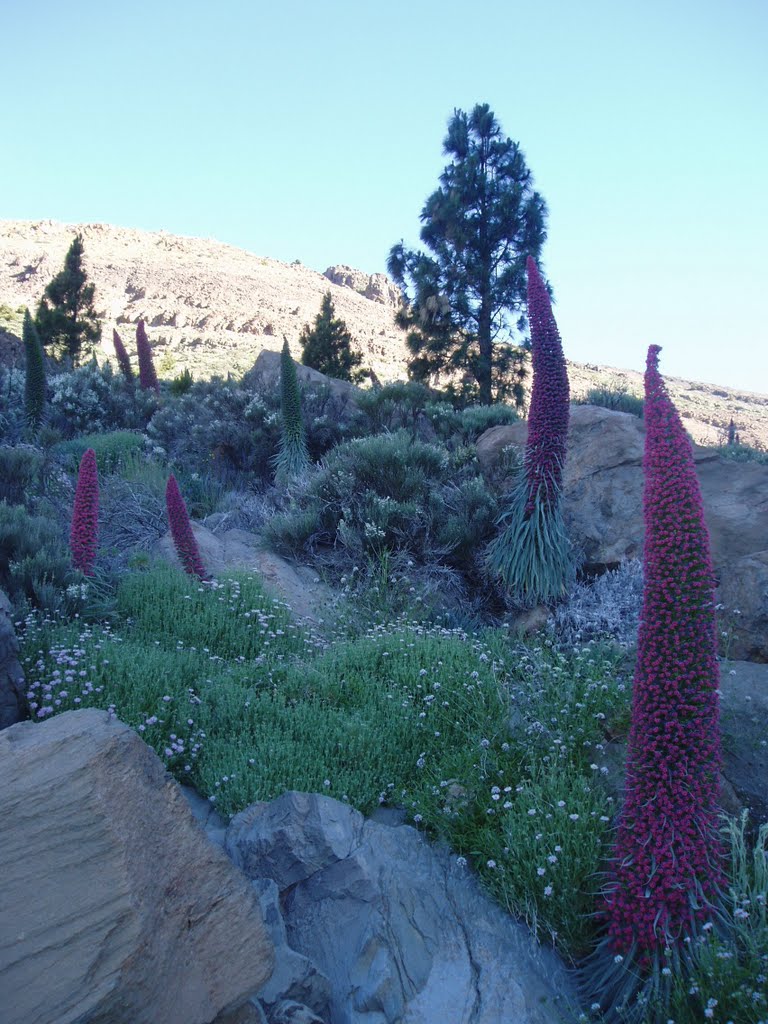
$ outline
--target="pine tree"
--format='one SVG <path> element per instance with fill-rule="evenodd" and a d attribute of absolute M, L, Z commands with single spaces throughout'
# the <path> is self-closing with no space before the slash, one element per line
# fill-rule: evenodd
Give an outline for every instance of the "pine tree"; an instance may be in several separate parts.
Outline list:
<path fill-rule="evenodd" d="M 285 486 L 292 478 L 302 475 L 310 465 L 301 408 L 301 397 L 295 365 L 289 350 L 287 339 L 285 338 L 281 354 L 281 386 L 282 426 L 278 452 L 274 460 L 276 484 Z"/>
<path fill-rule="evenodd" d="M 22 334 L 26 360 L 25 397 L 25 407 L 27 419 L 33 428 L 38 428 L 42 420 L 46 397 L 46 382 L 44 354 L 37 330 L 28 309 L 24 313 L 23 329 Z"/>
<path fill-rule="evenodd" d="M 431 253 L 405 248 L 402 242 L 391 248 L 386 267 L 408 298 L 397 319 L 408 330 L 407 343 L 410 350 L 409 376 L 424 382 L 443 374 L 466 376 L 468 391 L 485 404 L 512 396 L 519 406 L 524 398 L 524 315 L 526 257 L 538 259 L 545 237 L 546 205 L 541 195 L 533 190 L 532 177 L 518 144 L 502 136 L 501 128 L 488 105 L 477 105 L 469 114 L 457 109 L 448 125 L 443 152 L 452 159 L 440 176 L 440 187 L 427 199 L 421 214 L 421 239 Z"/>
<path fill-rule="evenodd" d="M 83 236 L 77 233 L 66 255 L 63 270 L 53 278 L 46 288 L 37 310 L 36 324 L 42 345 L 50 349 L 57 358 L 69 358 L 73 365 L 90 356 L 101 338 L 101 329 L 93 305 L 95 289 L 94 283 L 88 283 L 83 263 Z"/>
<path fill-rule="evenodd" d="M 320 313 L 316 316 L 313 328 L 306 326 L 299 339 L 302 346 L 301 363 L 335 379 L 350 381 L 360 380 L 366 373 L 360 369 L 363 357 L 358 353 L 353 352 L 351 346 L 352 338 L 343 320 L 335 318 L 335 310 L 330 290 L 323 296 Z"/>

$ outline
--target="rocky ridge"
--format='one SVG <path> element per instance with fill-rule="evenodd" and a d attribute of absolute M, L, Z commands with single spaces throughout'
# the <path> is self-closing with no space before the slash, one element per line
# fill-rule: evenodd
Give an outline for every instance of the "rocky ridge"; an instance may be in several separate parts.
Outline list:
<path fill-rule="evenodd" d="M 400 292 L 384 274 L 368 274 L 345 265 L 331 266 L 323 275 L 296 262 L 287 264 L 218 242 L 98 224 L 64 224 L 51 221 L 0 221 L 0 306 L 35 308 L 47 283 L 63 266 L 64 256 L 76 232 L 83 232 L 87 273 L 96 285 L 96 309 L 103 322 L 104 355 L 112 358 L 111 331 L 115 326 L 129 344 L 138 319 L 145 319 L 161 373 L 167 377 L 188 368 L 196 378 L 247 372 L 263 349 L 279 350 L 285 335 L 295 357 L 300 356 L 300 332 L 318 314 L 323 294 L 330 289 L 338 316 L 346 323 L 363 356 L 363 363 L 383 382 L 406 378 L 405 334 L 394 322 Z M 768 396 L 677 378 L 665 378 L 671 396 L 696 444 L 719 444 L 732 418 L 744 444 L 768 449 Z M 569 368 L 572 397 L 580 399 L 593 387 L 625 388 L 629 393 L 642 394 L 642 376 L 639 372 L 571 362 Z M 13 333 L 4 335 L 0 321 L 0 365 L 17 362 L 22 355 Z"/>

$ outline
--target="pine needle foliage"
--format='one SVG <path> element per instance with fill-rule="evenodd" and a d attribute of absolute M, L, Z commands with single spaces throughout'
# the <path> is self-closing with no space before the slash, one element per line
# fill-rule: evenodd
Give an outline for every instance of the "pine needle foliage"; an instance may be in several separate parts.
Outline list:
<path fill-rule="evenodd" d="M 565 596 L 572 569 L 570 550 L 561 511 L 562 474 L 565 460 L 569 413 L 569 385 L 560 336 L 552 311 L 548 290 L 533 259 L 528 257 L 528 309 L 532 342 L 533 382 L 523 474 L 510 496 L 509 507 L 498 519 L 502 531 L 487 549 L 487 565 L 491 574 L 499 579 L 514 603 L 525 607 L 541 603 L 551 603 Z"/>
<path fill-rule="evenodd" d="M 275 481 L 279 486 L 284 486 L 291 480 L 304 474 L 309 466 L 309 457 L 301 407 L 301 397 L 295 363 L 292 359 L 286 338 L 281 353 L 281 390 L 282 426 L 278 452 L 274 459 Z"/>
<path fill-rule="evenodd" d="M 42 422 L 46 397 L 46 380 L 44 356 L 42 347 L 37 329 L 28 309 L 24 313 L 22 333 L 26 363 L 25 388 L 25 410 L 28 423 L 33 429 L 37 429 Z"/>
<path fill-rule="evenodd" d="M 323 297 L 320 312 L 316 318 L 313 327 L 306 326 L 299 339 L 302 346 L 302 364 L 312 368 L 332 378 L 351 382 L 360 380 L 366 373 L 360 369 L 362 362 L 362 355 L 352 351 L 352 338 L 344 321 L 336 317 L 332 296 L 329 290 Z"/>
<path fill-rule="evenodd" d="M 57 358 L 67 357 L 73 365 L 78 365 L 82 356 L 90 356 L 101 339 L 101 328 L 94 307 L 95 285 L 88 282 L 83 264 L 84 248 L 82 234 L 77 234 L 66 255 L 63 270 L 53 278 L 46 288 L 37 310 L 36 323 L 41 342 L 45 348 L 50 348 Z"/>

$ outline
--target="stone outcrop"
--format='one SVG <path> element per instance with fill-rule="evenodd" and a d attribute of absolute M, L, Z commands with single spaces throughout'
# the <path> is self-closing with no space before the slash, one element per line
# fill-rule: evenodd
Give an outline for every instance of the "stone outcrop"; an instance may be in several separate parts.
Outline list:
<path fill-rule="evenodd" d="M 255 570 L 259 573 L 266 588 L 277 599 L 284 601 L 297 617 L 320 622 L 334 600 L 331 589 L 319 579 L 315 571 L 308 567 L 289 562 L 266 547 L 258 535 L 239 529 L 229 529 L 217 534 L 203 524 L 191 523 L 205 569 L 214 576 L 229 569 Z M 174 565 L 181 565 L 171 536 L 168 532 L 155 545 L 153 553 Z"/>
<path fill-rule="evenodd" d="M 334 411 L 338 415 L 350 414 L 357 410 L 357 397 L 361 390 L 349 382 L 335 379 L 300 363 L 296 363 L 297 377 L 302 388 L 315 387 L 328 389 L 336 407 Z M 259 384 L 261 388 L 279 388 L 281 376 L 280 363 L 281 355 L 278 351 L 263 349 L 245 378 Z"/>
<path fill-rule="evenodd" d="M 737 795 L 741 804 L 749 810 L 753 822 L 768 822 L 768 665 L 737 661 L 726 661 L 721 664 L 721 694 L 720 715 L 723 746 L 723 775 Z"/>
<path fill-rule="evenodd" d="M 644 532 L 642 503 L 644 427 L 638 417 L 597 407 L 573 405 L 571 409 L 568 450 L 564 476 L 565 518 L 577 552 L 588 568 L 598 569 L 642 556 Z M 710 533 L 713 563 L 719 584 L 718 597 L 732 633 L 732 657 L 768 661 L 768 465 L 726 460 L 710 449 L 695 449 L 694 456 L 701 486 L 707 525 Z M 506 449 L 523 452 L 528 426 L 524 422 L 490 428 L 477 442 L 478 459 L 485 474 L 491 476 Z M 736 607 L 742 614 L 731 616 Z"/>
<path fill-rule="evenodd" d="M 11 605 L 5 593 L 0 590 L 0 730 L 28 718 L 28 708 L 24 685 L 24 674 L 18 659 L 19 647 L 11 614 Z"/>
<path fill-rule="evenodd" d="M 443 847 L 432 847 L 409 825 L 393 827 L 367 819 L 349 806 L 328 797 L 289 792 L 268 804 L 255 804 L 235 817 L 227 830 L 226 848 L 235 863 L 254 879 L 270 878 L 278 889 L 288 945 L 328 981 L 331 1005 L 325 1010 L 326 989 L 315 974 L 296 990 L 294 1001 L 322 1020 L 336 1024 L 389 1024 L 393 1022 L 471 1024 L 556 1024 L 567 1018 L 572 985 L 555 955 L 536 946 L 526 928 L 514 921 L 481 892 L 474 878 Z"/>
<path fill-rule="evenodd" d="M 351 289 L 371 300 L 395 308 L 399 306 L 402 298 L 402 294 L 395 284 L 385 275 L 380 273 L 368 274 L 345 265 L 338 265 L 327 268 L 323 275 L 334 284 Z"/>
<path fill-rule="evenodd" d="M 95 709 L 61 714 L 41 724 L 20 723 L 0 733 L 0 772 L 4 781 L 0 798 L 0 871 L 3 895 L 0 922 L 0 1004 L 3 1024 L 206 1024 L 223 1011 L 236 1008 L 267 980 L 273 967 L 273 948 L 265 930 L 256 892 L 197 826 L 176 783 L 168 776 L 156 755 L 130 728 Z"/>

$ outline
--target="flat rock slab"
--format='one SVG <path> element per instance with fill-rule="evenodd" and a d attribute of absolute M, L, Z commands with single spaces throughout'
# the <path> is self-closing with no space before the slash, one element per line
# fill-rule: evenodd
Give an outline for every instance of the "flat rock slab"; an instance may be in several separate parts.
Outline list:
<path fill-rule="evenodd" d="M 0 1019 L 6 1024 L 209 1024 L 221 1011 L 239 1006 L 269 978 L 273 965 L 273 951 L 253 888 L 196 824 L 181 791 L 152 750 L 127 726 L 94 709 L 64 713 L 40 724 L 25 721 L 0 733 L 0 820 Z"/>
<path fill-rule="evenodd" d="M 193 523 L 192 527 L 206 571 L 215 575 L 233 569 L 257 572 L 263 579 L 266 589 L 277 599 L 284 601 L 297 617 L 319 623 L 327 615 L 334 594 L 309 567 L 293 564 L 268 549 L 258 535 L 239 529 L 231 529 L 218 535 L 200 523 Z M 155 553 L 175 565 L 180 564 L 169 532 L 157 542 Z"/>
<path fill-rule="evenodd" d="M 473 875 L 443 848 L 431 846 L 415 829 L 405 825 L 393 827 L 368 820 L 349 806 L 325 796 L 290 792 L 267 804 L 255 804 L 231 820 L 225 845 L 230 856 L 251 878 L 270 877 L 278 887 L 289 947 L 311 960 L 330 985 L 330 1007 L 321 1018 L 331 1024 L 503 1024 L 559 1024 L 570 1019 L 569 1006 L 575 1005 L 571 983 L 557 956 L 536 946 L 528 929 L 508 916 L 481 891 Z"/>

